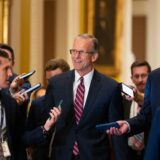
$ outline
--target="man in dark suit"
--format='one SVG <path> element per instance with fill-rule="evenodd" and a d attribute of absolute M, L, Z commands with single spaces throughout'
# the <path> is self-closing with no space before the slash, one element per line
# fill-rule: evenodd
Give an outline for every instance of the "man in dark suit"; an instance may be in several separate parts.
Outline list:
<path fill-rule="evenodd" d="M 94 36 L 87 34 L 83 34 L 77 36 L 74 41 L 73 48 L 70 52 L 74 68 L 75 69 L 70 71 L 54 77 L 49 80 L 49 84 L 47 89 L 45 101 L 45 107 L 49 109 L 53 106 L 57 106 L 60 100 L 64 100 L 61 106 L 61 114 L 57 121 L 55 125 L 55 131 L 56 129 L 54 140 L 52 146 L 51 159 L 58 160 L 73 160 L 77 159 L 82 160 L 110 160 L 110 154 L 109 137 L 103 132 L 101 132 L 94 127 L 100 123 L 104 123 L 118 119 L 123 117 L 123 108 L 121 105 L 121 94 L 118 88 L 118 83 L 112 79 L 99 73 L 99 72 L 95 70 L 93 64 L 98 58 L 98 40 Z M 121 137 L 113 136 L 113 142 L 115 154 L 117 160 L 123 159 L 127 159 L 125 150 L 126 148 L 124 141 L 126 141 L 126 137 Z M 43 126 L 46 132 L 51 129 L 52 125 L 48 122 Z M 77 109 L 77 105 L 81 100 L 81 110 Z M 82 89 L 85 93 L 81 95 L 78 100 L 78 93 L 82 93 Z M 80 89 L 80 85 L 84 87 Z M 83 100 L 83 106 L 82 103 L 82 98 Z M 48 114 L 45 116 L 48 117 Z"/>
<path fill-rule="evenodd" d="M 5 51 L 1 50 L 0 51 L 0 89 L 1 87 L 0 96 L 0 103 L 1 101 L 0 110 L 0 149 L 0 159 L 8 159 L 8 158 L 12 160 L 26 160 L 26 154 L 21 142 L 21 137 L 24 130 L 25 118 L 26 110 L 25 106 L 18 106 L 15 100 L 10 96 L 3 91 L 2 89 L 9 87 L 9 79 L 12 75 L 11 63 L 9 59 L 8 55 Z"/>
<path fill-rule="evenodd" d="M 36 129 L 37 127 L 41 125 L 41 116 L 43 113 L 45 109 L 44 101 L 45 97 L 43 96 L 38 98 L 34 100 L 33 100 L 30 108 L 27 120 L 26 130 L 28 133 L 28 138 L 24 137 L 29 140 L 25 141 L 26 145 L 26 146 L 30 146 L 32 143 L 32 160 L 44 160 L 48 159 L 48 151 L 49 145 L 47 141 L 41 144 L 35 145 L 29 139 L 30 135 L 31 137 L 30 133 L 32 133 L 32 130 Z M 64 59 L 56 58 L 55 59 L 51 59 L 46 63 L 45 70 L 46 79 L 47 81 L 52 77 L 58 75 L 67 71 L 69 71 L 70 68 L 68 64 Z"/>

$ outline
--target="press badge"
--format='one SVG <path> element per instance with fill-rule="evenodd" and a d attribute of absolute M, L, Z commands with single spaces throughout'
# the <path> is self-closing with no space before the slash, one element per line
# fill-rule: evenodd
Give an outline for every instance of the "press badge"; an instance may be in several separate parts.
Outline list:
<path fill-rule="evenodd" d="M 11 156 L 11 155 L 7 141 L 4 141 L 0 144 L 2 145 L 3 155 L 4 157 L 8 157 Z"/>

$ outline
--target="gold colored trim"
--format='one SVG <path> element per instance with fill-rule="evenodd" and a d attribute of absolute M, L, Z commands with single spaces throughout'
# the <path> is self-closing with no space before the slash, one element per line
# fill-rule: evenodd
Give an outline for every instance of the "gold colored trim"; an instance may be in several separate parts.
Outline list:
<path fill-rule="evenodd" d="M 22 73 L 24 72 L 28 72 L 30 68 L 30 61 L 29 63 L 30 55 L 30 0 L 22 0 L 21 3 L 21 40 L 20 57 L 20 72 Z"/>
<path fill-rule="evenodd" d="M 3 42 L 3 2 L 4 1 L 0 0 L 0 42 Z"/>
<path fill-rule="evenodd" d="M 3 27 L 3 42 L 6 43 L 8 42 L 8 37 L 9 23 L 9 1 L 8 0 L 4 0 L 4 12 Z"/>
<path fill-rule="evenodd" d="M 122 44 L 121 46 L 122 39 L 121 41 L 122 35 L 122 22 L 123 10 L 124 0 L 115 0 L 116 4 L 116 6 L 115 25 L 115 32 L 114 37 L 115 35 L 115 40 L 114 44 L 113 53 L 114 60 L 113 64 L 95 64 L 95 66 L 97 69 L 98 70 L 105 74 L 118 78 L 120 74 L 121 70 L 120 69 L 121 64 L 121 60 L 120 58 L 122 53 L 121 48 Z M 98 11 L 95 11 L 95 0 L 89 0 L 87 1 L 83 0 L 83 3 L 81 3 L 81 11 L 84 11 L 85 6 L 86 8 L 86 12 L 82 14 L 81 23 L 81 29 L 85 32 L 92 34 L 95 34 L 94 22 L 95 18 L 95 14 L 98 14 Z M 87 13 L 87 15 L 84 14 Z"/>
<path fill-rule="evenodd" d="M 9 14 L 9 0 L 0 0 L 0 42 L 3 43 L 8 43 L 8 30 L 9 22 L 8 24 Z"/>
<path fill-rule="evenodd" d="M 86 0 L 80 0 L 80 33 L 82 33 L 86 32 L 86 24 L 85 26 L 86 22 L 86 18 L 85 20 L 86 14 L 86 4 L 87 6 Z"/>

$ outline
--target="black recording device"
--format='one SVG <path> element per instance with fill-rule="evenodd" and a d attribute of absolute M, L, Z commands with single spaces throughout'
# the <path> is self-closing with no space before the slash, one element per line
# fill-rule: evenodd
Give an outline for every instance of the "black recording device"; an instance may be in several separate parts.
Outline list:
<path fill-rule="evenodd" d="M 28 93 L 27 94 L 32 92 L 41 87 L 41 85 L 42 84 L 38 83 L 34 85 L 30 88 L 24 91 L 22 94 L 24 93 Z"/>
<path fill-rule="evenodd" d="M 61 106 L 63 102 L 63 100 L 61 99 L 58 104 L 57 107 L 59 109 L 61 109 Z M 49 119 L 51 119 L 51 116 L 49 114 Z"/>
<path fill-rule="evenodd" d="M 20 76 L 20 78 L 25 80 L 26 79 L 27 79 L 35 73 L 36 71 L 35 70 L 30 72 L 29 72 Z"/>
<path fill-rule="evenodd" d="M 110 122 L 112 123 L 108 123 L 100 124 L 96 125 L 96 129 L 100 130 L 101 131 L 105 131 L 111 128 L 111 127 L 120 128 L 119 124 L 116 122 Z"/>

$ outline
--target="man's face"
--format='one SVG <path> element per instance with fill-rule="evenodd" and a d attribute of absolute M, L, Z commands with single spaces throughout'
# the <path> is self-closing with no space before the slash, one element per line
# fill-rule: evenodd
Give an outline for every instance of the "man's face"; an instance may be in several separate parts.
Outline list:
<path fill-rule="evenodd" d="M 132 75 L 131 77 L 132 81 L 140 92 L 144 92 L 146 84 L 146 83 L 148 76 L 148 70 L 147 66 L 137 66 L 139 67 L 134 67 L 132 71 Z"/>
<path fill-rule="evenodd" d="M 58 69 L 46 71 L 46 77 L 47 81 L 52 77 L 54 76 L 62 73 L 62 70 L 60 68 L 56 68 Z"/>
<path fill-rule="evenodd" d="M 9 86 L 9 81 L 8 80 L 11 75 L 12 77 L 11 61 L 10 63 L 9 59 L 2 57 L 0 57 L 0 63 L 1 61 L 0 68 L 0 88 L 8 88 Z"/>
<path fill-rule="evenodd" d="M 89 39 L 85 39 L 79 38 L 75 40 L 73 46 L 74 53 L 71 54 L 72 61 L 75 71 L 76 69 L 78 73 L 82 76 L 86 74 L 92 70 L 93 66 L 93 62 L 95 62 L 96 61 L 98 57 L 98 53 L 93 53 L 92 45 L 92 41 Z"/>

